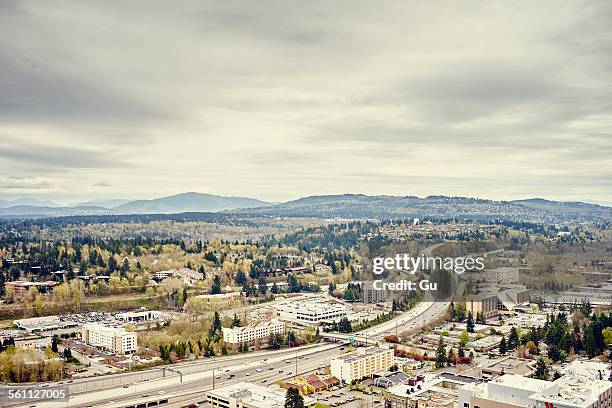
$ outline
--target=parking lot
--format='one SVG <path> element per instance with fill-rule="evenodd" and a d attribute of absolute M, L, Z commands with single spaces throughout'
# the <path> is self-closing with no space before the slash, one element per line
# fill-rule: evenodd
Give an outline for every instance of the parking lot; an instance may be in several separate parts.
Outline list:
<path fill-rule="evenodd" d="M 317 400 L 331 407 L 356 408 L 367 407 L 374 407 L 378 408 L 384 406 L 384 399 L 376 393 L 366 394 L 360 391 L 350 390 L 348 386 L 345 386 L 339 389 L 324 391 L 319 393 L 314 396 Z"/>

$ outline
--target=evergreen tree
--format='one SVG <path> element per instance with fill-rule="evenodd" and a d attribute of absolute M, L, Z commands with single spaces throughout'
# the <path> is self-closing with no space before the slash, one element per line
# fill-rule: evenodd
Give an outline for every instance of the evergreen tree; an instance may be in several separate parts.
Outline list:
<path fill-rule="evenodd" d="M 505 336 L 502 335 L 502 338 L 499 345 L 499 351 L 502 355 L 506 354 L 508 350 L 506 341 Z"/>
<path fill-rule="evenodd" d="M 213 321 L 211 326 L 210 333 L 211 337 L 216 335 L 217 333 L 221 333 L 222 331 L 222 325 L 219 313 L 215 310 Z"/>
<path fill-rule="evenodd" d="M 288 292 L 291 293 L 297 293 L 301 292 L 301 286 L 297 278 L 292 274 L 291 274 L 287 276 L 288 286 Z"/>
<path fill-rule="evenodd" d="M 468 315 L 467 317 L 466 328 L 467 332 L 472 333 L 474 333 L 474 328 L 475 326 L 473 318 L 471 311 L 467 313 L 469 314 Z"/>
<path fill-rule="evenodd" d="M 219 275 L 215 275 L 211 289 L 211 294 L 220 294 L 221 292 L 221 279 Z"/>
<path fill-rule="evenodd" d="M 447 365 L 450 366 L 450 365 L 455 363 L 455 356 L 454 351 L 452 347 L 450 347 L 447 357 Z"/>
<path fill-rule="evenodd" d="M 601 350 L 598 348 L 597 341 L 595 337 L 594 328 L 592 322 L 587 328 L 585 332 L 585 350 L 590 359 L 601 354 Z"/>
<path fill-rule="evenodd" d="M 338 331 L 342 333 L 348 333 L 352 332 L 352 325 L 348 318 L 344 317 L 340 320 L 340 321 L 338 325 Z"/>
<path fill-rule="evenodd" d="M 550 345 L 547 352 L 549 358 L 554 362 L 555 362 L 559 361 L 561 357 L 559 349 L 556 345 Z"/>
<path fill-rule="evenodd" d="M 519 344 L 519 338 L 518 333 L 515 327 L 513 326 L 510 331 L 510 332 L 507 344 L 509 350 L 515 349 Z"/>
<path fill-rule="evenodd" d="M 548 370 L 549 370 L 546 364 L 542 358 L 539 358 L 536 364 L 536 369 L 533 377 L 541 380 L 547 380 L 548 374 Z"/>
<path fill-rule="evenodd" d="M 435 357 L 435 367 L 437 368 L 443 368 L 446 362 L 446 354 L 444 342 L 442 336 L 440 336 L 438 347 L 437 346 Z"/>
<path fill-rule="evenodd" d="M 58 348 L 59 338 L 57 334 L 55 335 L 53 335 L 51 343 L 51 350 L 55 353 L 59 352 L 58 351 Z"/>
<path fill-rule="evenodd" d="M 236 275 L 234 280 L 235 280 L 236 285 L 240 285 L 240 286 L 244 285 L 247 281 L 247 279 L 245 273 L 242 271 L 238 271 Z"/>
<path fill-rule="evenodd" d="M 265 278 L 263 275 L 259 277 L 258 284 L 258 291 L 260 295 L 265 296 L 268 290 L 268 288 L 267 283 Z"/>
<path fill-rule="evenodd" d="M 241 321 L 237 314 L 235 312 L 234 315 L 232 323 L 232 327 L 240 327 L 241 325 Z"/>
<path fill-rule="evenodd" d="M 300 393 L 297 389 L 292 387 L 287 390 L 285 400 L 284 408 L 304 408 L 304 399 Z"/>

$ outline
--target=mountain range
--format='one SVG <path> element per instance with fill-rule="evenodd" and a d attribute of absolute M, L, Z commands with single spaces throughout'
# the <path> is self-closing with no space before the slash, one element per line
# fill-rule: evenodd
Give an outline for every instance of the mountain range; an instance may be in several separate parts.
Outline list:
<path fill-rule="evenodd" d="M 470 219 L 483 221 L 492 220 L 501 220 L 546 223 L 593 221 L 612 221 L 612 208 L 598 205 L 579 202 L 563 202 L 547 200 L 539 198 L 510 201 L 499 201 L 462 197 L 432 196 L 424 197 L 351 194 L 312 196 L 282 203 L 272 203 L 245 197 L 229 197 L 191 192 L 148 200 L 128 200 L 120 199 L 94 200 L 67 207 L 48 205 L 34 205 L 38 203 L 47 204 L 51 202 L 37 201 L 0 201 L 0 218 L 33 218 L 84 215 L 143 214 L 169 214 L 191 212 L 225 212 L 239 215 L 334 218 L 365 218 L 370 219 L 393 218 L 420 218 L 425 217 Z"/>
<path fill-rule="evenodd" d="M 159 214 L 189 212 L 216 212 L 246 208 L 254 208 L 273 204 L 252 198 L 238 197 L 229 197 L 193 192 L 188 192 L 170 196 L 147 200 L 128 200 L 118 199 L 96 200 L 85 202 L 72 206 L 61 207 L 56 205 L 33 205 L 26 202 L 15 204 L 6 200 L 0 201 L 0 217 L 9 218 L 31 218 L 82 215 L 131 214 Z"/>

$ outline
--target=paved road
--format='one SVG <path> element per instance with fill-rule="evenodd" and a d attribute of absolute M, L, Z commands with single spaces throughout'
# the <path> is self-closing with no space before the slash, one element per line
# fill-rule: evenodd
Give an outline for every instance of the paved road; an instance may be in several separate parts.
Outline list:
<path fill-rule="evenodd" d="M 329 360 L 340 353 L 341 344 L 322 344 L 317 347 L 304 349 L 289 349 L 266 358 L 260 356 L 256 359 L 244 362 L 233 360 L 213 363 L 205 369 L 202 368 L 189 374 L 184 374 L 181 383 L 178 375 L 166 378 L 131 384 L 126 387 L 119 387 L 101 392 L 94 392 L 75 395 L 68 401 L 48 401 L 36 403 L 36 408 L 81 407 L 99 407 L 103 406 L 108 408 L 125 405 L 124 401 L 130 401 L 135 399 L 142 400 L 159 396 L 160 391 L 164 392 L 163 396 L 167 397 L 176 394 L 193 392 L 199 390 L 203 393 L 213 387 L 213 372 L 215 387 L 217 387 L 240 381 L 248 381 L 266 385 L 282 379 L 290 378 L 296 375 L 314 371 L 318 368 L 328 365 Z M 25 404 L 18 407 L 29 407 L 33 404 Z"/>

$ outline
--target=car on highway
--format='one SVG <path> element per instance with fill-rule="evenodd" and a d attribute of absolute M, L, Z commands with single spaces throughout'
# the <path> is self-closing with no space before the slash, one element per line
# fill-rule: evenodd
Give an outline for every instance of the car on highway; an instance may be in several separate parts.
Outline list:
<path fill-rule="evenodd" d="M 256 372 L 260 372 L 263 370 L 260 368 L 256 368 L 255 370 Z"/>
<path fill-rule="evenodd" d="M 247 371 L 246 376 L 250 376 L 251 374 L 252 373 L 248 372 Z"/>

